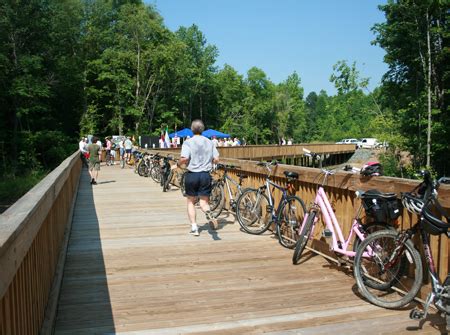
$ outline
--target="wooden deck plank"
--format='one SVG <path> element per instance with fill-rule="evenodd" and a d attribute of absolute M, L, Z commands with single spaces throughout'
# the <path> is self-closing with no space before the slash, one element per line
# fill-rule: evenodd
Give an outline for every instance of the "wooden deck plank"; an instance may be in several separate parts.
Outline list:
<path fill-rule="evenodd" d="M 179 191 L 161 192 L 160 187 L 148 179 L 135 175 L 132 170 L 114 167 L 102 167 L 99 185 L 90 186 L 86 171 L 83 172 L 75 210 L 56 322 L 56 334 L 205 334 L 259 334 L 264 332 L 272 334 L 387 333 L 407 333 L 420 323 L 408 319 L 409 310 L 394 311 L 378 308 L 362 300 L 355 292 L 355 281 L 348 273 L 331 268 L 323 258 L 315 255 L 299 266 L 291 265 L 292 251 L 282 248 L 270 234 L 255 236 L 242 233 L 231 215 L 224 214 L 220 219 L 220 230 L 212 231 L 205 225 L 200 237 L 190 236 L 184 200 Z M 438 334 L 445 321 L 433 315 L 426 321 L 420 334 Z M 201 213 L 198 220 L 202 226 L 206 221 Z"/>

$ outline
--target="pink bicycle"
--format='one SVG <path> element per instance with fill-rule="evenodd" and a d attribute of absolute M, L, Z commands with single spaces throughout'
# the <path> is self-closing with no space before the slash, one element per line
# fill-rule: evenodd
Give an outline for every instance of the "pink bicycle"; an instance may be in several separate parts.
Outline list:
<path fill-rule="evenodd" d="M 297 265 L 309 239 L 312 238 L 315 226 L 321 216 L 326 226 L 322 235 L 326 238 L 332 238 L 332 244 L 329 249 L 337 253 L 349 257 L 354 257 L 356 253 L 358 246 L 368 234 L 380 230 L 393 229 L 391 222 L 400 215 L 400 209 L 394 207 L 398 206 L 398 201 L 394 193 L 383 193 L 373 190 L 365 192 L 361 191 L 356 191 L 356 196 L 362 200 L 354 218 L 348 237 L 344 240 L 344 236 L 329 200 L 324 190 L 328 176 L 333 175 L 334 171 L 322 169 L 323 181 L 319 187 L 314 201 L 304 218 L 293 256 L 293 264 Z M 367 202 L 377 204 L 379 211 L 387 214 L 383 216 L 374 215 L 375 221 L 367 224 L 362 223 L 361 216 L 363 208 L 368 209 Z M 307 155 L 311 155 L 315 159 L 320 156 L 304 149 Z M 349 251 L 349 247 L 353 240 L 353 249 Z"/>

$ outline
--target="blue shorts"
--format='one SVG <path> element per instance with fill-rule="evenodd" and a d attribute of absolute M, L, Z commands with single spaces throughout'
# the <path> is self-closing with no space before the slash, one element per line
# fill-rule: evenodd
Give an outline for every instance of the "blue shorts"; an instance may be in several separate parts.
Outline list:
<path fill-rule="evenodd" d="M 185 178 L 185 190 L 186 195 L 191 196 L 209 196 L 211 192 L 211 177 L 209 172 L 187 172 Z"/>

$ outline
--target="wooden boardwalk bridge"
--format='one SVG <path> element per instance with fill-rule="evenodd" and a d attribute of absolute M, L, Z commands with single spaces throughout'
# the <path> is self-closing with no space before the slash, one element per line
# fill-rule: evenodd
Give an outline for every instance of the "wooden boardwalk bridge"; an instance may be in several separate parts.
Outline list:
<path fill-rule="evenodd" d="M 220 215 L 219 230 L 213 231 L 205 224 L 199 237 L 190 236 L 184 199 L 176 188 L 166 193 L 150 179 L 139 177 L 130 169 L 121 169 L 117 166 L 102 167 L 98 185 L 90 186 L 87 172 L 74 154 L 34 189 L 0 217 L 0 334 L 36 334 L 40 328 L 42 333 L 73 334 L 335 334 L 439 334 L 445 327 L 445 321 L 433 311 L 425 321 L 421 330 L 418 321 L 409 320 L 409 309 L 387 310 L 369 304 L 359 296 L 351 272 L 339 269 L 322 257 L 309 253 L 302 265 L 292 266 L 292 251 L 282 248 L 270 234 L 255 236 L 242 233 L 230 212 Z M 448 261 L 448 241 L 437 241 L 438 265 L 446 272 Z M 337 215 L 352 212 L 338 207 Z M 59 253 L 64 244 L 68 240 L 67 252 Z M 199 209 L 199 224 L 206 222 Z M 312 173 L 312 169 L 303 170 L 305 176 Z M 342 202 L 350 201 L 345 193 Z M 355 183 L 345 178 L 346 183 Z"/>

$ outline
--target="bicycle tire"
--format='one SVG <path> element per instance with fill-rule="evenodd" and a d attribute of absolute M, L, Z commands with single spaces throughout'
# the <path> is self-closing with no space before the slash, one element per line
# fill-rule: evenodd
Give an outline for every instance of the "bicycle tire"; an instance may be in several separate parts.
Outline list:
<path fill-rule="evenodd" d="M 236 216 L 241 227 L 245 231 L 250 234 L 258 235 L 264 233 L 269 227 L 272 221 L 271 219 L 272 213 L 271 209 L 269 207 L 269 200 L 266 194 L 260 192 L 260 190 L 252 189 L 247 189 L 238 197 L 236 208 Z"/>
<path fill-rule="evenodd" d="M 383 269 L 380 265 L 388 265 L 387 260 L 392 257 L 392 253 L 395 248 L 399 246 L 397 241 L 398 233 L 394 231 L 385 230 L 376 232 L 368 236 L 361 244 L 355 256 L 354 263 L 354 274 L 358 288 L 362 295 L 370 302 L 375 305 L 385 308 L 399 308 L 411 302 L 419 291 L 422 284 L 423 274 L 423 268 L 419 252 L 415 249 L 412 241 L 408 239 L 403 245 L 403 250 L 394 260 L 392 269 Z M 399 271 L 399 268 L 406 258 L 406 271 Z M 367 253 L 371 257 L 362 257 L 365 252 Z M 410 280 L 406 275 L 412 276 L 412 285 Z M 373 268 L 375 273 L 368 272 Z M 405 294 L 396 291 L 401 289 Z"/>
<path fill-rule="evenodd" d="M 139 176 L 143 177 L 144 175 L 145 177 L 145 171 L 146 165 L 144 161 L 141 161 L 138 165 L 137 169 Z"/>
<path fill-rule="evenodd" d="M 150 173 L 150 175 L 153 180 L 157 183 L 160 183 L 161 179 L 161 170 L 159 165 L 155 165 L 151 168 Z"/>
<path fill-rule="evenodd" d="M 170 183 L 173 176 L 173 173 L 171 169 L 168 174 L 164 176 L 163 181 L 163 192 L 167 192 L 170 188 Z"/>
<path fill-rule="evenodd" d="M 309 239 L 314 221 L 317 214 L 315 211 L 309 211 L 307 219 L 303 227 L 300 232 L 298 240 L 295 246 L 295 248 L 293 256 L 292 261 L 294 265 L 297 265 L 304 250 Z"/>
<path fill-rule="evenodd" d="M 391 225 L 385 222 L 373 222 L 366 224 L 362 225 L 362 227 L 367 234 L 367 236 L 377 231 L 388 229 L 394 231 L 395 231 L 395 228 Z M 357 251 L 359 246 L 361 242 L 360 238 L 356 235 L 355 239 L 353 243 L 352 249 L 355 253 Z"/>
<path fill-rule="evenodd" d="M 213 182 L 209 199 L 210 210 L 215 218 L 219 216 L 221 213 L 223 209 L 225 201 L 225 197 L 223 185 L 219 182 Z"/>
<path fill-rule="evenodd" d="M 299 197 L 295 196 L 288 196 L 278 215 L 278 221 L 276 227 L 277 231 L 277 235 L 279 239 L 279 243 L 284 247 L 291 249 L 295 248 L 299 235 L 299 230 L 304 218 L 306 211 L 306 207 L 303 201 Z"/>

